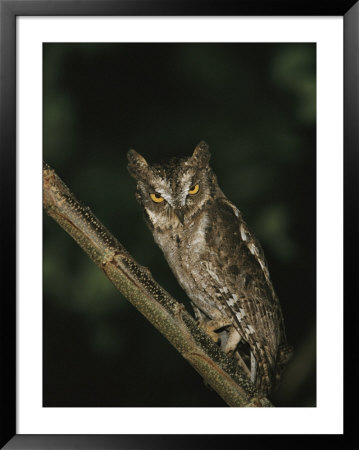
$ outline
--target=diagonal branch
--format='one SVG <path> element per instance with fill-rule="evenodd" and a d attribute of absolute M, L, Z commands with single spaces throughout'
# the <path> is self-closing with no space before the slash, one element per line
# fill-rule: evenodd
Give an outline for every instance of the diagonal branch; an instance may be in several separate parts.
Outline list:
<path fill-rule="evenodd" d="M 185 310 L 184 306 L 171 297 L 163 288 L 156 283 L 148 269 L 138 264 L 118 241 L 101 223 L 93 214 L 90 209 L 79 202 L 50 166 L 44 163 L 43 172 L 43 201 L 45 210 L 81 247 L 104 272 L 109 279 L 122 294 L 160 331 L 205 380 L 223 399 L 229 406 L 254 407 L 269 407 L 273 406 L 269 401 L 259 393 L 238 364 L 224 353 L 220 349 L 204 331 L 198 327 L 191 315 Z"/>

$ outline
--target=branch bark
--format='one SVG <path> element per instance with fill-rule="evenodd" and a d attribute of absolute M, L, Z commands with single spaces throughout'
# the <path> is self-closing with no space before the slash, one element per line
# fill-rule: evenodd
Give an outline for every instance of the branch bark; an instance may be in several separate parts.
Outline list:
<path fill-rule="evenodd" d="M 163 288 L 156 283 L 148 269 L 138 264 L 125 249 L 122 245 L 101 223 L 89 209 L 78 201 L 69 189 L 50 166 L 44 163 L 43 170 L 43 203 L 46 211 L 80 246 L 101 269 L 120 292 L 159 330 L 206 381 L 223 399 L 229 406 L 250 407 L 273 407 L 270 401 L 259 393 L 238 364 L 224 353 L 220 349 L 204 331 L 198 327 L 195 321 L 182 304 L 173 299 Z"/>

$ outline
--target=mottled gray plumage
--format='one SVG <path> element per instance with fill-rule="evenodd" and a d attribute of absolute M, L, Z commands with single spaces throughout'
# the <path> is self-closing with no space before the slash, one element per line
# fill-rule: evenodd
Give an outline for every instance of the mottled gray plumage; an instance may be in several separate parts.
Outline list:
<path fill-rule="evenodd" d="M 223 350 L 234 355 L 252 380 L 263 393 L 268 394 L 290 356 L 290 348 L 286 340 L 281 309 L 270 279 L 266 261 L 260 245 L 248 228 L 239 211 L 226 197 L 218 186 L 217 179 L 209 165 L 210 154 L 206 143 L 200 142 L 191 157 L 180 159 L 176 158 L 164 163 L 149 165 L 144 158 L 133 150 L 128 151 L 129 171 L 137 181 L 136 198 L 143 207 L 146 220 L 153 234 L 155 240 L 162 250 L 176 278 L 191 300 L 196 316 L 201 326 L 219 342 Z"/>

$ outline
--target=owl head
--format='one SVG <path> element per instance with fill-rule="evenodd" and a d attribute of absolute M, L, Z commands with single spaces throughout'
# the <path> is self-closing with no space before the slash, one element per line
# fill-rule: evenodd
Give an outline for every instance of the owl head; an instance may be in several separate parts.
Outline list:
<path fill-rule="evenodd" d="M 213 199 L 217 189 L 216 177 L 209 166 L 210 152 L 207 144 L 203 141 L 197 145 L 191 157 L 184 158 L 174 158 L 163 163 L 150 165 L 143 157 L 134 150 L 128 151 L 128 170 L 137 182 L 136 198 L 143 207 L 151 224 L 183 226 L 209 202 Z"/>

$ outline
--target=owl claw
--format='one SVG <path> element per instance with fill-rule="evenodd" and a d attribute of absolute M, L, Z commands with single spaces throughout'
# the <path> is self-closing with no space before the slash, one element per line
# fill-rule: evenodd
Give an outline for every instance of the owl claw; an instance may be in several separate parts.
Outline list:
<path fill-rule="evenodd" d="M 197 321 L 197 325 L 207 333 L 212 339 L 215 343 L 218 343 L 220 339 L 220 335 L 215 331 L 217 331 L 222 328 L 232 325 L 232 322 L 227 319 L 221 319 L 217 320 L 213 320 L 205 321 L 199 320 Z"/>
<path fill-rule="evenodd" d="M 224 352 L 230 355 L 234 354 L 241 339 L 241 337 L 235 327 L 232 326 L 229 330 L 228 333 L 227 340 L 222 348 Z"/>

